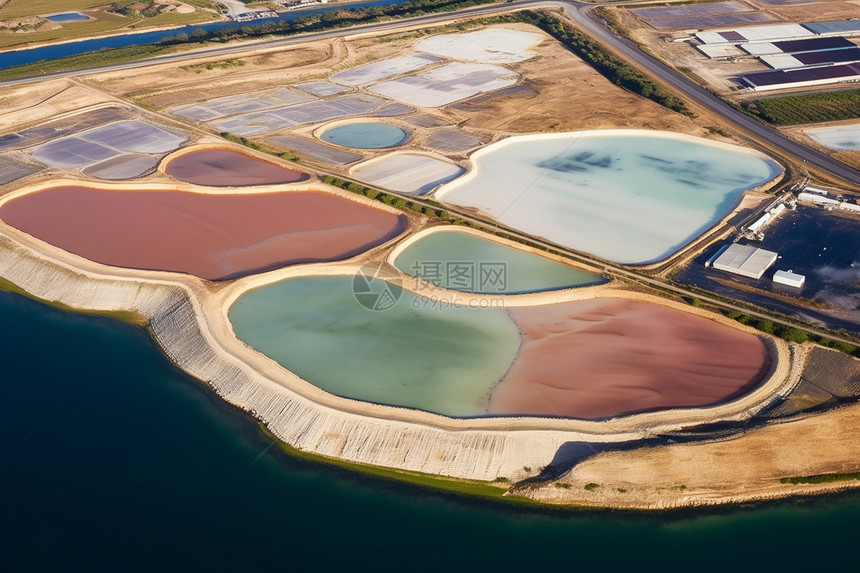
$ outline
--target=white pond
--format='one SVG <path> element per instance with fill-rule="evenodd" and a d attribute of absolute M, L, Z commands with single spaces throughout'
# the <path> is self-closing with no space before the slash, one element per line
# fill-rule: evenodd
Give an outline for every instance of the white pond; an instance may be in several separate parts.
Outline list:
<path fill-rule="evenodd" d="M 470 174 L 437 190 L 434 197 L 452 205 L 473 208 L 502 223 L 567 247 L 619 263 L 641 264 L 662 260 L 682 248 L 732 211 L 746 190 L 765 184 L 783 171 L 775 161 L 743 148 L 665 132 L 607 130 L 601 131 L 513 137 L 480 150 L 472 156 L 474 167 Z"/>
<path fill-rule="evenodd" d="M 839 126 L 807 129 L 803 131 L 808 135 L 822 145 L 831 149 L 842 150 L 860 150 L 860 124 L 852 124 Z"/>
<path fill-rule="evenodd" d="M 440 184 L 450 181 L 463 173 L 464 169 L 457 165 L 432 156 L 419 153 L 399 153 L 395 152 L 357 165 L 351 170 L 351 174 L 356 178 L 367 183 L 393 191 L 421 196 Z"/>
<path fill-rule="evenodd" d="M 541 42 L 543 38 L 540 34 L 500 28 L 490 28 L 479 31 L 459 34 L 447 34 L 429 37 L 417 42 L 415 49 L 452 59 L 494 64 L 514 63 L 527 60 L 537 56 L 536 52 L 529 50 Z"/>
<path fill-rule="evenodd" d="M 419 107 L 439 107 L 479 94 L 504 88 L 513 85 L 519 81 L 520 75 L 497 65 L 454 62 L 431 70 L 425 73 L 404 76 L 374 85 L 367 91 Z"/>

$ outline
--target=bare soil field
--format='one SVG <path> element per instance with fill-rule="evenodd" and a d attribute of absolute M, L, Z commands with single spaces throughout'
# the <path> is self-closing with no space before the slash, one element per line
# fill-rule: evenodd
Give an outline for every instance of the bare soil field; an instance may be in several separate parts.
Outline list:
<path fill-rule="evenodd" d="M 705 132 L 686 117 L 669 111 L 655 103 L 630 93 L 614 85 L 552 39 L 547 37 L 537 48 L 538 57 L 507 67 L 523 75 L 525 89 L 499 95 L 479 96 L 476 103 L 470 104 L 469 100 L 431 112 L 445 122 L 467 129 L 515 134 L 536 132 L 610 128 L 638 128 L 661 129 L 701 135 Z M 390 36 L 348 39 L 344 42 L 319 42 L 276 52 L 250 54 L 239 57 L 245 65 L 233 66 L 216 62 L 209 70 L 203 61 L 186 64 L 153 67 L 131 77 L 122 73 L 106 74 L 88 78 L 90 84 L 113 95 L 127 98 L 147 108 L 163 110 L 169 107 L 211 98 L 216 94 L 223 96 L 288 86 L 308 81 L 326 79 L 333 73 L 411 51 L 412 45 L 427 33 L 417 32 Z M 542 33 L 529 26 L 513 24 L 512 28 Z"/>
<path fill-rule="evenodd" d="M 63 114 L 77 111 L 110 100 L 102 95 L 68 80 L 62 79 L 0 90 L 0 133 L 6 133 L 22 127 L 36 124 Z"/>
<path fill-rule="evenodd" d="M 285 81 L 290 83 L 300 83 L 302 77 L 322 76 L 326 68 L 337 63 L 342 58 L 339 41 L 287 49 L 276 52 L 255 53 L 251 51 L 246 55 L 227 59 L 190 61 L 186 63 L 148 67 L 132 75 L 120 72 L 90 76 L 87 83 L 111 95 L 124 97 L 148 109 L 161 109 L 208 99 L 213 97 L 234 95 L 283 86 Z"/>
<path fill-rule="evenodd" d="M 600 454 L 581 463 L 559 482 L 565 486 L 550 485 L 520 492 L 532 498 L 551 503 L 573 503 L 635 508 L 660 508 L 744 501 L 836 490 L 860 485 L 858 481 L 839 481 L 821 484 L 802 484 L 780 483 L 783 478 L 860 472 L 860 405 L 854 405 L 802 419 L 761 428 L 728 440 L 701 444 L 680 444 Z"/>
<path fill-rule="evenodd" d="M 790 4 L 778 5 L 752 1 L 747 3 L 779 19 L 789 22 L 803 22 L 851 19 L 860 17 L 860 6 L 849 0 L 835 1 L 809 2 L 801 4 Z"/>

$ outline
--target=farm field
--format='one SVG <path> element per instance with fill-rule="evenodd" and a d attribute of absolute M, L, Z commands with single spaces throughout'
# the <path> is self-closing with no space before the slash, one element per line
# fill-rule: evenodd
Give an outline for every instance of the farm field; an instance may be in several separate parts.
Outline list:
<path fill-rule="evenodd" d="M 129 17 L 106 11 L 111 2 L 87 0 L 63 0 L 53 1 L 39 0 L 32 2 L 25 0 L 11 0 L 4 7 L 0 8 L 0 23 L 32 25 L 39 22 L 33 16 L 84 10 L 91 19 L 87 21 L 80 21 L 39 25 L 37 29 L 21 33 L 0 29 L 0 48 L 12 48 L 39 43 L 70 40 L 93 37 L 119 31 L 127 32 L 139 29 L 163 26 L 177 26 L 212 21 L 218 19 L 217 5 L 209 0 L 184 0 L 183 4 L 194 9 L 190 12 L 170 11 L 147 18 Z M 129 4 L 132 2 L 120 2 L 120 4 Z M 171 2 L 161 2 L 166 5 Z"/>

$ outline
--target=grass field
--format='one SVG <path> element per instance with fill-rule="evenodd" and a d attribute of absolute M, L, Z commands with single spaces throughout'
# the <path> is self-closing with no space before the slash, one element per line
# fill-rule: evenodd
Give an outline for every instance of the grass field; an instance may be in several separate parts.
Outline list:
<path fill-rule="evenodd" d="M 74 11 L 91 8 L 99 6 L 103 6 L 110 3 L 108 0 L 10 0 L 4 7 L 0 8 L 0 20 L 45 14 Z"/>
<path fill-rule="evenodd" d="M 161 26 L 177 26 L 210 21 L 218 17 L 212 12 L 201 8 L 217 9 L 216 5 L 209 0 L 184 0 L 187 4 L 195 6 L 198 10 L 191 14 L 164 13 L 152 18 L 130 18 L 100 10 L 95 14 L 89 13 L 96 18 L 86 22 L 67 23 L 58 29 L 25 33 L 16 33 L 9 31 L 0 31 L 0 48 L 12 48 L 30 44 L 57 41 L 65 41 L 81 38 L 105 35 L 114 32 Z M 106 6 L 111 3 L 106 0 L 10 0 L 0 11 L 0 21 L 30 16 L 82 10 L 99 6 Z M 118 4 L 129 4 L 134 0 L 121 0 Z"/>

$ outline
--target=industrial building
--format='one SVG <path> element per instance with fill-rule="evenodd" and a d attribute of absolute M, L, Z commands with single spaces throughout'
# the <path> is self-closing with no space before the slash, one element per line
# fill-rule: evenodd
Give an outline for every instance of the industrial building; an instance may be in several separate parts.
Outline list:
<path fill-rule="evenodd" d="M 851 36 L 860 35 L 860 20 L 855 19 L 853 20 L 843 20 L 819 22 L 813 22 L 802 24 L 805 28 L 822 37 L 833 36 Z"/>
<path fill-rule="evenodd" d="M 695 33 L 696 38 L 704 44 L 739 44 L 749 42 L 771 42 L 785 40 L 794 40 L 807 37 L 814 37 L 816 33 L 799 24 L 771 24 L 773 25 L 754 26 L 722 31 L 707 31 Z"/>
<path fill-rule="evenodd" d="M 781 284 L 798 288 L 802 287 L 805 281 L 805 277 L 806 276 L 794 273 L 790 270 L 786 271 L 778 270 L 774 273 L 773 281 L 774 283 Z"/>
<path fill-rule="evenodd" d="M 742 82 L 756 91 L 762 91 L 813 86 L 841 82 L 855 82 L 860 81 L 860 64 L 843 64 L 836 65 L 788 70 L 775 70 L 746 74 L 738 77 Z"/>
<path fill-rule="evenodd" d="M 711 264 L 716 269 L 751 278 L 759 279 L 769 267 L 773 265 L 777 258 L 778 253 L 751 246 L 734 243 L 721 249 Z"/>
<path fill-rule="evenodd" d="M 739 46 L 744 52 L 754 56 L 759 56 L 779 54 L 789 54 L 842 49 L 856 47 L 856 44 L 843 37 L 814 37 L 814 38 L 795 40 L 771 42 L 751 43 L 746 43 Z"/>
<path fill-rule="evenodd" d="M 802 287 L 805 281 L 805 275 L 795 273 L 790 270 L 786 271 L 778 270 L 774 274 L 773 279 L 774 283 L 781 284 L 798 288 Z"/>
<path fill-rule="evenodd" d="M 756 91 L 763 91 L 860 81 L 860 47 L 848 40 L 848 36 L 860 35 L 860 20 L 840 20 L 827 22 L 815 22 L 800 24 L 781 24 L 761 25 L 725 30 L 710 30 L 694 34 L 701 44 L 696 47 L 708 57 L 714 59 L 733 59 L 745 54 L 754 56 L 773 70 L 749 73 L 738 76 L 740 83 Z"/>
<path fill-rule="evenodd" d="M 798 201 L 810 202 L 822 205 L 836 205 L 840 204 L 840 201 L 829 197 L 825 194 L 824 195 L 817 193 L 809 193 L 805 191 L 798 194 Z"/>
<path fill-rule="evenodd" d="M 789 69 L 802 68 L 806 66 L 815 66 L 853 63 L 860 62 L 860 48 L 854 46 L 849 48 L 796 53 L 783 53 L 759 56 L 759 60 L 773 69 Z"/>

